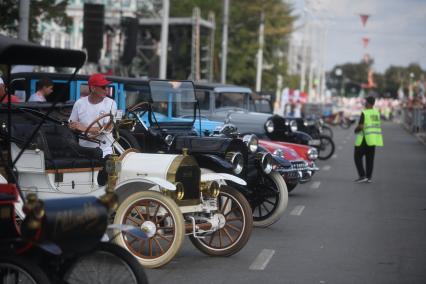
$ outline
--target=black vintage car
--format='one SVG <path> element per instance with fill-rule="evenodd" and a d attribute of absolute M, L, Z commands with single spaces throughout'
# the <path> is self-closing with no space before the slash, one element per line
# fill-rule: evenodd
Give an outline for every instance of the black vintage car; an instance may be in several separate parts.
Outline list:
<path fill-rule="evenodd" d="M 246 135 L 240 139 L 221 136 L 201 137 L 196 133 L 200 133 L 202 120 L 196 118 L 199 105 L 195 98 L 193 83 L 188 81 L 152 81 L 130 79 L 123 85 L 129 107 L 126 114 L 127 118 L 138 121 L 129 131 L 120 131 L 120 141 L 125 148 L 132 147 L 140 148 L 144 152 L 155 152 L 180 153 L 185 149 L 195 158 L 204 171 L 223 172 L 238 176 L 247 182 L 247 186 L 242 185 L 231 182 L 232 186 L 240 190 L 250 203 L 253 213 L 254 225 L 265 227 L 270 225 L 277 221 L 287 206 L 288 194 L 286 185 L 279 173 L 272 170 L 277 165 L 290 168 L 291 164 L 286 160 L 279 157 L 273 157 L 267 152 L 259 151 L 256 136 L 252 135 Z M 180 118 L 183 113 L 190 114 L 190 118 Z"/>

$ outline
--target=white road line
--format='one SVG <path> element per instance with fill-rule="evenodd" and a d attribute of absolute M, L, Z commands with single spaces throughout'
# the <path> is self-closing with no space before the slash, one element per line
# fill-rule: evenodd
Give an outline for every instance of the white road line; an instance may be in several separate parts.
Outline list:
<path fill-rule="evenodd" d="M 271 259 L 275 252 L 275 250 L 267 249 L 263 249 L 256 258 L 249 268 L 251 270 L 264 270 Z"/>
<path fill-rule="evenodd" d="M 335 159 L 339 156 L 337 154 L 333 154 L 332 158 Z"/>
<path fill-rule="evenodd" d="M 328 171 L 332 168 L 331 167 L 330 165 L 325 165 L 322 169 L 322 170 L 327 171 Z"/>
<path fill-rule="evenodd" d="M 338 146 L 338 150 L 342 150 L 343 148 L 343 146 Z"/>
<path fill-rule="evenodd" d="M 312 183 L 310 187 L 312 189 L 318 189 L 320 186 L 321 182 L 320 181 L 316 181 Z"/>
<path fill-rule="evenodd" d="M 300 205 L 296 206 L 295 207 L 290 213 L 292 215 L 296 216 L 300 216 L 302 213 L 305 207 L 306 206 Z"/>
<path fill-rule="evenodd" d="M 346 144 L 348 142 L 345 140 L 343 140 L 343 144 Z"/>

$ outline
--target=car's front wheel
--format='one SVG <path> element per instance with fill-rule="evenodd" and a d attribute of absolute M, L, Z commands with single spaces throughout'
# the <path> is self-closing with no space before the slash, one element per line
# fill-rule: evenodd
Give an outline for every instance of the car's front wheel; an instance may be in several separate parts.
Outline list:
<path fill-rule="evenodd" d="M 166 264 L 173 259 L 180 249 L 183 242 L 185 231 L 183 216 L 177 204 L 170 198 L 154 191 L 141 191 L 130 195 L 123 200 L 116 212 L 114 220 L 114 224 L 122 224 L 131 225 L 139 228 L 148 237 L 142 237 L 139 235 L 135 235 L 130 232 L 124 232 L 118 231 L 113 234 L 118 236 L 114 239 L 117 243 L 130 251 L 144 267 L 155 268 L 162 266 Z"/>
<path fill-rule="evenodd" d="M 267 227 L 277 222 L 287 207 L 288 201 L 288 195 L 287 186 L 282 176 L 278 172 L 273 172 L 268 175 L 263 177 L 257 186 L 254 192 L 253 200 L 251 206 L 253 214 L 253 225 L 257 227 Z"/>
<path fill-rule="evenodd" d="M 212 256 L 230 256 L 241 250 L 245 245 L 249 239 L 252 231 L 253 221 L 250 206 L 244 196 L 234 188 L 224 185 L 223 184 L 218 200 L 218 214 L 221 214 L 225 220 L 224 226 L 212 233 L 204 236 L 203 238 L 198 238 L 191 235 L 190 239 L 194 246 L 205 254 Z"/>

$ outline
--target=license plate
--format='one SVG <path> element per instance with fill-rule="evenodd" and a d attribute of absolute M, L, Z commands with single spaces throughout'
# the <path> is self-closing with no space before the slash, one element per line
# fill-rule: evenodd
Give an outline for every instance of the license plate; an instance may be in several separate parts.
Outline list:
<path fill-rule="evenodd" d="M 321 141 L 318 139 L 312 139 L 314 140 L 310 140 L 308 143 L 308 144 L 313 146 L 317 146 L 321 145 Z"/>

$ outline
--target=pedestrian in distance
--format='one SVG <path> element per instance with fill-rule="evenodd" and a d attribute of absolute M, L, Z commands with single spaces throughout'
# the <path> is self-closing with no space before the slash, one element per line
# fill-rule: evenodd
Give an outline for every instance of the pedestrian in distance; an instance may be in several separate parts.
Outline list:
<path fill-rule="evenodd" d="M 31 102 L 47 102 L 46 97 L 52 93 L 53 91 L 53 83 L 49 78 L 45 77 L 43 79 L 42 77 L 38 83 L 37 90 L 37 92 L 31 95 L 28 101 Z"/>
<path fill-rule="evenodd" d="M 354 129 L 356 134 L 354 152 L 354 159 L 359 178 L 354 181 L 359 183 L 364 182 L 371 183 L 374 164 L 375 150 L 376 147 L 383 147 L 383 141 L 380 118 L 380 114 L 378 110 L 374 108 L 375 101 L 374 97 L 370 96 L 366 98 L 365 109 L 362 111 L 358 126 Z M 366 172 L 364 169 L 364 164 L 363 159 L 364 155 L 366 162 Z"/>

